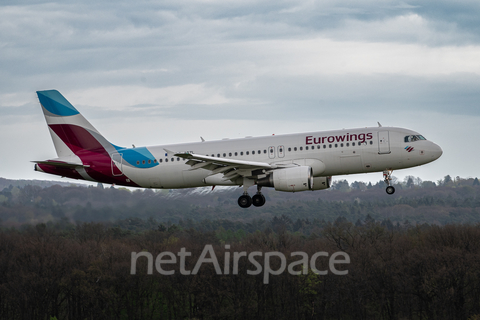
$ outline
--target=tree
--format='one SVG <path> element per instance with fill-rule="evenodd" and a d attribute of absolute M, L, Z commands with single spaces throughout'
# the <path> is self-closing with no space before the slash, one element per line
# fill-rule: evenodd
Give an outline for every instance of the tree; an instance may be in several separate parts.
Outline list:
<path fill-rule="evenodd" d="M 436 187 L 436 186 L 435 182 L 429 181 L 423 181 L 421 185 L 423 189 L 424 188 L 431 188 Z"/>
<path fill-rule="evenodd" d="M 444 178 L 443 183 L 444 186 L 447 186 L 453 183 L 452 179 L 450 175 L 446 175 Z"/>
<path fill-rule="evenodd" d="M 356 181 L 352 183 L 351 186 L 352 189 L 361 190 L 365 190 L 367 187 L 364 182 L 362 182 Z"/>
<path fill-rule="evenodd" d="M 374 219 L 369 215 L 371 214 L 367 214 L 367 216 L 365 218 L 364 224 L 367 225 L 371 225 L 375 223 L 375 219 Z"/>
<path fill-rule="evenodd" d="M 407 188 L 412 188 L 414 186 L 414 182 L 413 178 L 415 177 L 412 176 L 406 176 L 404 180 Z"/>
<path fill-rule="evenodd" d="M 421 186 L 423 182 L 421 178 L 419 177 L 414 177 L 413 180 L 414 184 L 418 186 Z"/>
<path fill-rule="evenodd" d="M 332 184 L 332 189 L 345 192 L 349 191 L 350 189 L 349 185 L 347 180 L 341 180 L 337 181 L 334 181 L 333 186 Z"/>

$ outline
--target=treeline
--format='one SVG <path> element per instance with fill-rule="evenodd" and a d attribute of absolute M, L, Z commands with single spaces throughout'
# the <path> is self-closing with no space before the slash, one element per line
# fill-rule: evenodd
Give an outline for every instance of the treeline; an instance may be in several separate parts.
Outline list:
<path fill-rule="evenodd" d="M 181 228 L 177 225 L 156 224 L 152 230 L 139 233 L 97 223 L 38 225 L 28 225 L 21 229 L 4 229 L 0 233 L 0 318 L 5 319 L 282 319 L 477 319 L 480 315 L 480 225 L 405 226 L 391 231 L 371 219 L 358 226 L 341 218 L 332 223 L 328 222 L 314 234 L 293 233 L 281 227 L 248 233 L 227 241 L 221 231 L 212 232 Z M 292 256 L 291 252 L 304 252 L 310 258 L 319 252 L 326 252 L 328 256 L 317 256 L 315 266 L 319 270 L 329 270 L 329 257 L 339 250 L 348 254 L 351 262 L 336 266 L 343 271 L 349 271 L 345 276 L 330 272 L 322 276 L 314 273 L 310 265 L 297 264 L 294 270 L 302 273 L 295 276 L 286 271 L 270 276 L 268 285 L 264 280 L 264 271 L 256 275 L 248 274 L 256 268 L 245 256 L 239 260 L 237 274 L 233 274 L 232 263 L 235 252 L 249 254 L 256 251 L 262 253 L 254 259 L 265 271 L 267 252 L 278 252 L 285 256 L 289 264 L 301 258 Z M 173 275 L 161 275 L 154 264 L 152 274 L 148 274 L 148 259 L 140 256 L 136 261 L 136 274 L 132 275 L 132 253 L 147 252 L 155 257 L 163 252 L 170 252 L 178 258 L 182 249 L 192 254 L 185 257 L 185 264 L 175 263 L 162 265 L 165 270 L 174 271 Z M 211 245 L 222 270 L 220 276 L 212 262 L 202 263 L 197 275 L 184 275 L 181 270 L 192 271 L 206 245 Z M 267 261 L 272 270 L 280 270 L 280 258 L 272 257 Z M 225 274 L 225 261 L 230 261 L 229 274 Z"/>
<path fill-rule="evenodd" d="M 458 176 L 454 178 L 447 174 L 443 179 L 438 180 L 437 182 L 429 181 L 423 181 L 421 178 L 412 176 L 406 176 L 402 182 L 394 176 L 392 178 L 392 183 L 395 188 L 402 190 L 402 189 L 423 188 L 433 188 L 438 186 L 442 186 L 455 188 L 473 186 L 480 186 L 480 181 L 476 178 L 469 178 L 465 179 Z M 383 181 L 380 181 L 375 184 L 358 181 L 349 184 L 347 180 L 340 180 L 336 181 L 333 181 L 332 188 L 333 189 L 344 191 L 359 190 L 365 190 L 375 188 L 384 189 L 385 185 Z"/>
<path fill-rule="evenodd" d="M 62 221 L 73 223 L 77 221 L 90 222 L 121 222 L 127 229 L 138 228 L 124 221 L 132 221 L 138 225 L 151 219 L 166 224 L 180 224 L 202 230 L 208 230 L 209 221 L 226 220 L 232 221 L 232 230 L 246 229 L 247 224 L 261 225 L 265 228 L 264 224 L 275 217 L 287 216 L 292 222 L 289 232 L 301 231 L 307 234 L 312 232 L 312 225 L 318 225 L 322 222 L 331 222 L 341 217 L 353 223 L 364 220 L 369 216 L 378 221 L 385 221 L 385 225 L 422 224 L 475 223 L 480 222 L 480 187 L 477 179 L 446 178 L 436 183 L 422 181 L 418 178 L 408 177 L 401 184 L 397 181 L 395 185 L 397 192 L 391 196 L 385 194 L 385 185 L 381 182 L 370 184 L 355 182 L 349 185 L 346 181 L 337 181 L 331 189 L 313 192 L 285 193 L 263 188 L 267 201 L 266 205 L 259 208 L 242 209 L 237 204 L 237 199 L 242 190 L 238 188 L 199 188 L 191 190 L 165 190 L 137 189 L 133 191 L 123 188 L 83 187 L 76 186 L 64 187 L 56 185 L 44 188 L 35 185 L 15 186 L 11 185 L 0 192 L 0 222 L 5 227 L 18 227 L 26 223 L 35 224 Z M 295 227 L 301 224 L 305 225 L 301 230 Z"/>
<path fill-rule="evenodd" d="M 50 181 L 46 180 L 29 180 L 21 179 L 17 180 L 2 178 L 0 176 L 0 190 L 3 190 L 5 188 L 9 188 L 10 186 L 15 187 L 23 187 L 27 185 L 38 186 L 43 187 L 41 188 L 53 186 L 54 185 L 67 186 L 84 185 L 82 184 L 77 184 L 69 182 Z"/>

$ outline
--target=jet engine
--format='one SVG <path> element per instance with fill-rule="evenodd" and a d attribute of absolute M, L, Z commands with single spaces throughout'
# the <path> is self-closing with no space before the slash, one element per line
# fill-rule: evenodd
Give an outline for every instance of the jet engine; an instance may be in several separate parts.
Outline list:
<path fill-rule="evenodd" d="M 331 184 L 331 177 L 314 177 L 313 180 L 313 188 L 310 190 L 319 190 L 326 189 L 330 188 Z"/>
<path fill-rule="evenodd" d="M 311 190 L 313 186 L 313 177 L 312 168 L 308 166 L 300 166 L 296 167 L 275 170 L 270 174 L 266 177 L 258 180 L 257 185 L 261 186 L 270 187 L 274 187 L 276 191 L 295 192 L 309 190 Z"/>
<path fill-rule="evenodd" d="M 311 167 L 307 166 L 299 166 L 295 167 L 275 170 L 267 176 L 258 180 L 256 185 L 264 187 L 273 187 L 276 191 L 295 192 L 310 190 L 318 190 L 330 188 L 331 177 L 313 177 L 313 171 Z"/>

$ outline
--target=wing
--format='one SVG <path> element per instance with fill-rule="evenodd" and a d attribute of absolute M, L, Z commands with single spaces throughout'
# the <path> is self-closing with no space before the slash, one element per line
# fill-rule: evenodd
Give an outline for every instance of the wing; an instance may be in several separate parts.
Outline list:
<path fill-rule="evenodd" d="M 271 170 L 278 168 L 278 165 L 271 164 L 263 162 L 248 161 L 215 157 L 201 155 L 193 153 L 175 153 L 175 156 L 189 160 L 185 163 L 191 166 L 190 170 L 205 169 L 211 171 L 210 175 L 223 174 L 223 180 L 234 180 L 240 177 L 253 177 L 264 174 Z"/>

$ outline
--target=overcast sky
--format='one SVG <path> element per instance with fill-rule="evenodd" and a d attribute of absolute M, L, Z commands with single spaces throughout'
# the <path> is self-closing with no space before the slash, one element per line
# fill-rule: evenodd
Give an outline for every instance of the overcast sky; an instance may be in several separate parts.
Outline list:
<path fill-rule="evenodd" d="M 416 130 L 443 148 L 444 155 L 435 162 L 424 166 L 393 172 L 400 180 L 409 175 L 435 181 L 445 176 L 480 177 L 478 140 L 480 133 L 480 1 L 474 1 L 287 1 L 210 0 L 200 1 L 80 1 L 2 0 L 0 4 L 0 177 L 15 179 L 36 179 L 57 180 L 55 176 L 34 172 L 31 160 L 41 160 L 57 157 L 35 91 L 57 89 L 110 141 L 121 146 L 162 144 L 216 139 L 372 126 L 397 126 Z M 349 176 L 348 180 L 379 181 L 382 177 L 381 172 L 365 175 Z"/>

